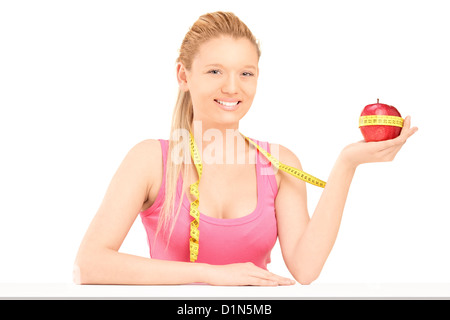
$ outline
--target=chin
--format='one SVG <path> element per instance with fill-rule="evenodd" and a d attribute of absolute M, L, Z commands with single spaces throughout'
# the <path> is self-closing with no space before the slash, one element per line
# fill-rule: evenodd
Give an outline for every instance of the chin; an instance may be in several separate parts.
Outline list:
<path fill-rule="evenodd" d="M 238 123 L 244 117 L 248 111 L 249 110 L 237 110 L 233 112 L 221 112 L 219 113 L 217 118 L 217 122 L 224 124 L 230 124 L 230 125 Z"/>

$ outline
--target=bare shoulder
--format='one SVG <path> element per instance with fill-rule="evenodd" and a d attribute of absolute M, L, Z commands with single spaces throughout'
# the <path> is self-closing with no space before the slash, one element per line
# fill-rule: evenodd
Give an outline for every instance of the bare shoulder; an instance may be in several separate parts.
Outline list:
<path fill-rule="evenodd" d="M 272 144 L 271 142 L 270 146 L 271 154 L 281 162 L 284 164 L 300 169 L 301 169 L 301 164 L 299 159 L 293 151 L 286 147 L 280 144 Z"/>
<path fill-rule="evenodd" d="M 271 154 L 282 163 L 289 166 L 302 170 L 301 162 L 294 152 L 285 146 L 280 144 L 274 144 L 270 143 Z M 278 187 L 282 181 L 286 179 L 297 179 L 288 174 L 281 170 L 277 170 L 276 176 Z"/>
<path fill-rule="evenodd" d="M 146 193 L 145 200 L 142 206 L 141 210 L 144 210 L 151 206 L 156 198 L 162 183 L 163 173 L 164 172 L 162 160 L 162 153 L 160 141 L 156 139 L 147 139 L 141 141 L 131 148 L 127 156 L 130 159 L 129 164 L 134 167 L 134 170 L 138 170 L 140 172 L 136 172 L 146 184 Z"/>
<path fill-rule="evenodd" d="M 159 140 L 155 139 L 146 139 L 139 142 L 135 145 L 134 145 L 130 151 L 131 152 L 138 156 L 150 158 L 159 158 L 157 157 L 161 155 L 161 149 Z"/>
<path fill-rule="evenodd" d="M 126 174 L 133 175 L 146 183 L 148 191 L 151 189 L 154 184 L 158 184 L 162 174 L 162 153 L 159 140 L 155 139 L 148 139 L 140 141 L 129 150 L 122 163 L 121 166 Z"/>
<path fill-rule="evenodd" d="M 143 168 L 147 168 L 161 161 L 161 151 L 160 142 L 155 139 L 147 139 L 139 142 L 132 147 L 127 154 L 125 160 L 131 165 L 137 166 L 142 169 Z"/>

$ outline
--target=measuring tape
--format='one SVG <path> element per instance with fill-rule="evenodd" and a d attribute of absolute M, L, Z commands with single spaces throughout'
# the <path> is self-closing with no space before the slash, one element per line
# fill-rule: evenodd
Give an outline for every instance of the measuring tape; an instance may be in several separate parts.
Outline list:
<path fill-rule="evenodd" d="M 403 127 L 403 118 L 397 116 L 383 115 L 370 115 L 366 116 L 361 116 L 359 119 L 359 127 L 363 126 L 382 125 L 394 126 L 399 127 Z"/>
<path fill-rule="evenodd" d="M 198 188 L 202 173 L 202 167 L 201 158 L 198 151 L 194 138 L 190 131 L 190 147 L 191 155 L 193 159 L 199 178 L 196 182 L 190 185 L 190 193 L 196 197 L 196 199 L 190 203 L 190 214 L 194 219 L 190 224 L 190 239 L 189 243 L 190 251 L 190 261 L 194 263 L 197 259 L 199 248 L 199 232 L 198 228 L 200 220 L 199 203 L 199 192 Z"/>
<path fill-rule="evenodd" d="M 190 253 L 190 261 L 194 263 L 197 259 L 199 250 L 199 231 L 198 229 L 200 221 L 199 202 L 199 192 L 198 188 L 202 173 L 202 165 L 201 158 L 199 153 L 192 133 L 190 131 L 190 150 L 199 178 L 196 182 L 190 185 L 190 192 L 196 199 L 190 203 L 190 214 L 194 219 L 190 224 L 190 239 L 189 243 Z M 241 135 L 258 149 L 276 168 L 286 172 L 308 183 L 324 188 L 327 183 L 301 170 L 291 167 L 280 162 L 274 157 L 250 139 L 241 133 Z"/>

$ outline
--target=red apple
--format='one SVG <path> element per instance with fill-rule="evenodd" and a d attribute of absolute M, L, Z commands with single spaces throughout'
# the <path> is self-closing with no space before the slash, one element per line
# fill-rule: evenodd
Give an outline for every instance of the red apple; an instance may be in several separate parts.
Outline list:
<path fill-rule="evenodd" d="M 397 126 L 389 125 L 361 125 L 360 128 L 366 142 L 377 141 L 381 141 L 395 138 L 399 136 L 402 128 Z M 361 117 L 364 116 L 376 115 L 383 116 L 383 115 L 401 117 L 401 115 L 398 110 L 394 107 L 386 104 L 379 103 L 379 99 L 377 99 L 377 103 L 368 105 L 364 108 L 361 114 Z"/>

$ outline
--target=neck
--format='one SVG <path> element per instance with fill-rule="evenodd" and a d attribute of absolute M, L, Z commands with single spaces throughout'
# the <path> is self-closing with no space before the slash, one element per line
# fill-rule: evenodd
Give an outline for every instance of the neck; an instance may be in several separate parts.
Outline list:
<path fill-rule="evenodd" d="M 246 139 L 239 133 L 239 123 L 227 124 L 210 124 L 205 121 L 195 120 L 194 118 L 192 134 L 202 158 L 202 163 L 207 164 L 242 164 L 246 163 L 246 156 L 248 153 L 248 149 Z"/>

